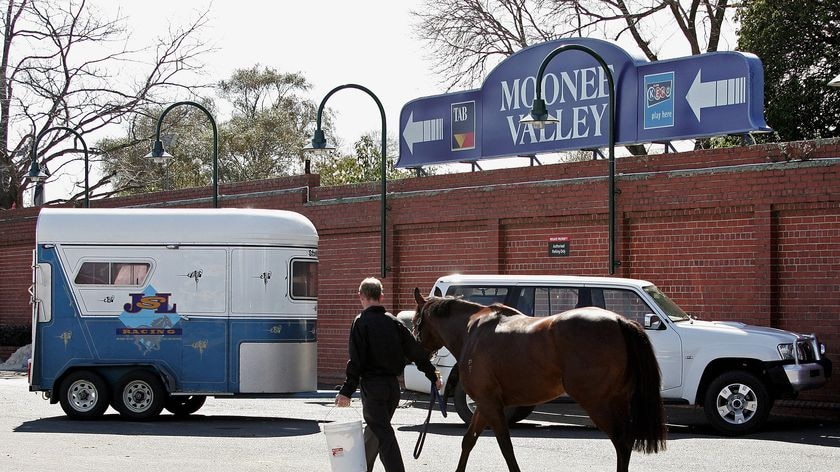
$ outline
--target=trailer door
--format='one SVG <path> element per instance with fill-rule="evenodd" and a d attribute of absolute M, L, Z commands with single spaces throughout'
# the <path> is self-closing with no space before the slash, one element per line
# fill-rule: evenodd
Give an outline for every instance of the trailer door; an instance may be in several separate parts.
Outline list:
<path fill-rule="evenodd" d="M 38 331 L 39 323 L 49 322 L 51 319 L 51 294 L 52 266 L 47 263 L 37 263 L 37 249 L 33 251 L 32 274 L 32 284 L 30 288 L 32 311 L 31 336 L 31 342 L 32 350 L 28 368 L 30 385 L 37 383 L 34 373 L 40 375 L 40 371 L 36 367 L 41 348 L 38 342 Z"/>

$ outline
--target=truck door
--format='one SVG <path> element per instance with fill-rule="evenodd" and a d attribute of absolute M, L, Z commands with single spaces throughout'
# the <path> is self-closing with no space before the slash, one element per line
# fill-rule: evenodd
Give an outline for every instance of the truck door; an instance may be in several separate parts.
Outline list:
<path fill-rule="evenodd" d="M 663 330 L 645 330 L 651 342 L 662 374 L 662 390 L 679 387 L 682 383 L 682 358 L 681 339 L 674 329 L 667 327 Z M 606 288 L 602 289 L 592 288 L 593 298 L 602 298 L 606 309 L 622 315 L 644 326 L 644 318 L 646 314 L 657 313 L 654 309 L 647 304 L 644 299 L 631 289 Z"/>

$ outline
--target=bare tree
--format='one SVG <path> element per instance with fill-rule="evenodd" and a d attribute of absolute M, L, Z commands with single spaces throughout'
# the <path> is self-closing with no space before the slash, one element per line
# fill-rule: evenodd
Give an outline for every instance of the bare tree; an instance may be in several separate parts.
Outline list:
<path fill-rule="evenodd" d="M 84 0 L 53 1 L 45 0 L 6 0 L 3 21 L 3 45 L 0 67 L 0 207 L 22 206 L 22 196 L 29 183 L 26 177 L 31 162 L 29 150 L 38 135 L 55 126 L 67 126 L 83 136 L 95 136 L 114 126 L 128 123 L 145 109 L 154 109 L 179 89 L 191 95 L 194 88 L 183 82 L 201 66 L 198 58 L 211 49 L 200 41 L 199 35 L 207 20 L 207 12 L 199 12 L 194 20 L 183 26 L 170 28 L 166 37 L 159 38 L 155 44 L 139 49 L 129 49 L 124 17 L 105 19 Z M 82 159 L 72 133 L 57 131 L 44 134 L 38 141 L 37 162 L 49 167 L 53 176 L 60 175 L 67 164 Z M 111 174 L 107 174 L 89 185 L 94 197 L 106 196 L 121 190 L 110 187 Z M 84 188 L 77 180 L 78 192 L 64 200 L 74 201 L 83 196 Z M 92 163 L 101 151 L 94 149 L 90 153 Z"/>
<path fill-rule="evenodd" d="M 426 0 L 422 9 L 413 13 L 416 20 L 415 33 L 430 45 L 432 62 L 444 85 L 450 90 L 457 87 L 474 87 L 481 82 L 490 68 L 524 47 L 554 39 L 582 36 L 618 40 L 630 37 L 640 52 L 650 60 L 658 60 L 661 49 L 667 44 L 672 47 L 678 39 L 687 55 L 716 51 L 720 45 L 722 28 L 734 14 L 736 5 L 727 0 Z"/>

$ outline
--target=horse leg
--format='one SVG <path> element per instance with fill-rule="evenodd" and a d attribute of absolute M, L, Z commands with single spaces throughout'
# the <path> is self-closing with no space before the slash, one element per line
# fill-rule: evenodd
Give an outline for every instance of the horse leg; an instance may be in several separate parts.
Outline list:
<path fill-rule="evenodd" d="M 487 425 L 482 415 L 478 409 L 476 409 L 473 415 L 467 431 L 462 441 L 462 450 L 456 472 L 464 472 L 466 469 L 466 465 L 469 455 L 477 440 Z"/>
<path fill-rule="evenodd" d="M 516 461 L 510 436 L 507 420 L 504 414 L 504 408 L 501 404 L 497 404 L 496 407 L 490 410 L 490 414 L 485 416 L 487 422 L 493 430 L 499 446 L 510 472 L 521 472 Z"/>
<path fill-rule="evenodd" d="M 611 440 L 616 451 L 617 459 L 617 464 L 616 468 L 617 472 L 628 472 L 630 459 L 632 451 L 632 440 L 629 445 L 627 441 L 617 438 Z"/>
<path fill-rule="evenodd" d="M 629 464 L 632 451 L 633 440 L 630 435 L 629 414 L 629 409 L 625 407 L 609 408 L 609 402 L 603 402 L 606 404 L 596 405 L 585 405 L 581 402 L 581 406 L 586 410 L 594 424 L 609 437 L 615 449 L 617 461 L 616 472 L 628 472 Z"/>

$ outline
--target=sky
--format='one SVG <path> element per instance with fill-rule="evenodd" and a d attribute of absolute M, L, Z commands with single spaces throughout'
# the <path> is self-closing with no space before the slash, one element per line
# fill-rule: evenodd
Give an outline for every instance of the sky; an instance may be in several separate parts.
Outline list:
<path fill-rule="evenodd" d="M 284 72 L 300 72 L 313 86 L 305 96 L 318 103 L 336 86 L 353 83 L 366 87 L 382 101 L 389 135 L 396 137 L 400 110 L 405 103 L 416 98 L 445 92 L 430 72 L 431 64 L 423 55 L 424 43 L 414 38 L 409 11 L 420 7 L 420 0 L 322 0 L 316 1 L 192 0 L 92 0 L 102 12 L 114 14 L 119 8 L 132 35 L 132 41 L 141 44 L 152 44 L 156 36 L 164 34 L 168 26 L 188 23 L 209 6 L 209 23 L 202 36 L 217 49 L 204 57 L 206 78 L 213 82 L 228 78 L 234 70 L 259 64 Z M 381 129 L 380 113 L 374 100 L 362 91 L 347 88 L 331 96 L 326 105 L 336 114 L 335 131 L 349 147 L 365 133 Z"/>
<path fill-rule="evenodd" d="M 214 83 L 230 77 L 234 70 L 260 65 L 282 72 L 296 72 L 302 74 L 312 86 L 303 96 L 319 104 L 329 91 L 340 85 L 354 83 L 366 87 L 378 97 L 385 109 L 388 137 L 398 138 L 400 108 L 413 99 L 446 93 L 445 87 L 435 75 L 427 44 L 416 37 L 410 12 L 423 7 L 424 0 L 329 0 L 307 1 L 259 0 L 88 0 L 88 4 L 100 10 L 105 17 L 124 16 L 131 47 L 152 45 L 157 37 L 165 36 L 168 28 L 191 23 L 199 14 L 209 9 L 208 23 L 201 37 L 216 50 L 204 55 L 203 83 Z M 347 88 L 331 96 L 327 105 L 335 114 L 334 129 L 326 131 L 339 137 L 345 151 L 351 152 L 353 144 L 364 134 L 382 129 L 379 111 L 373 100 L 362 91 Z M 497 159 L 480 162 L 483 169 L 529 164 L 523 159 Z M 58 198 L 70 192 L 57 183 L 47 187 L 47 199 Z M 449 164 L 448 171 L 469 171 L 468 164 Z M 226 120 L 223 109 L 216 121 Z"/>
<path fill-rule="evenodd" d="M 209 8 L 208 22 L 200 38 L 215 49 L 203 56 L 202 83 L 214 83 L 230 77 L 233 71 L 258 64 L 285 73 L 300 72 L 309 82 L 312 88 L 301 95 L 319 104 L 329 91 L 340 85 L 352 83 L 366 87 L 381 101 L 386 117 L 387 135 L 395 139 L 398 135 L 399 117 L 402 105 L 414 99 L 446 92 L 432 72 L 432 63 L 424 52 L 425 44 L 414 35 L 410 11 L 422 7 L 422 0 L 328 0 L 306 1 L 268 0 L 88 0 L 87 4 L 96 9 L 106 18 L 123 17 L 129 38 L 128 48 L 151 46 L 158 37 L 166 37 L 168 28 L 189 24 Z M 365 133 L 381 131 L 381 117 L 375 101 L 363 91 L 347 88 L 332 95 L 326 105 L 334 114 L 334 129 L 326 130 L 328 141 L 337 135 L 344 150 L 350 152 L 353 144 Z M 74 163 L 64 169 L 63 175 L 56 175 L 46 188 L 46 200 L 70 196 L 74 181 L 83 173 L 83 166 Z M 97 180 L 96 168 L 91 166 L 91 183 Z M 120 80 L 132 80 L 131 74 L 124 71 Z M 113 130 L 109 135 L 120 135 L 125 130 Z M 214 117 L 220 122 L 229 118 L 223 115 Z M 174 101 L 193 97 L 176 97 Z"/>

